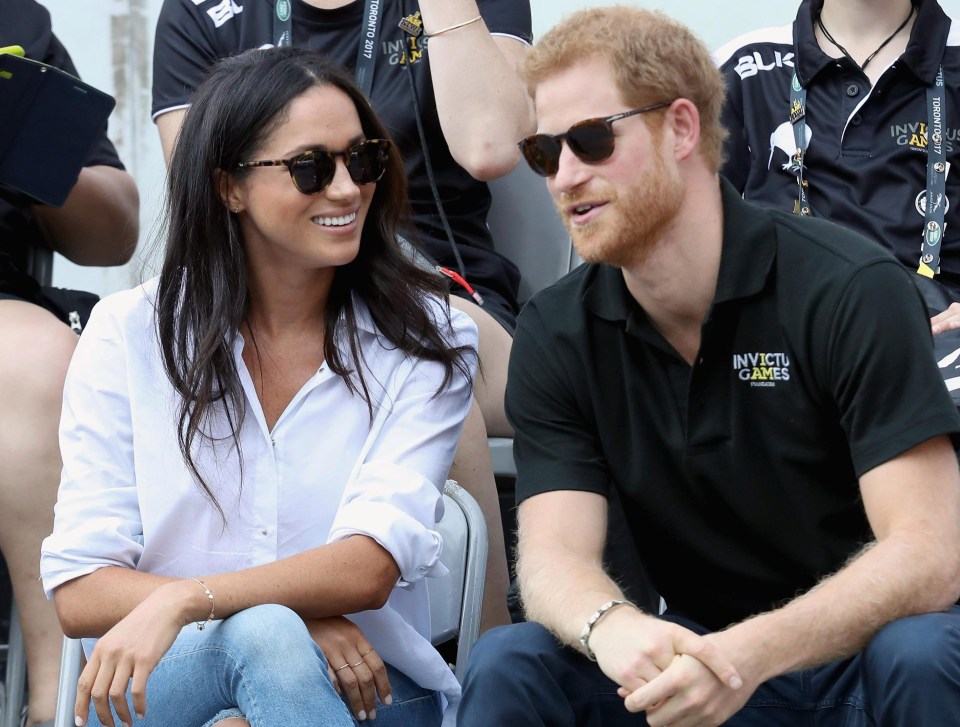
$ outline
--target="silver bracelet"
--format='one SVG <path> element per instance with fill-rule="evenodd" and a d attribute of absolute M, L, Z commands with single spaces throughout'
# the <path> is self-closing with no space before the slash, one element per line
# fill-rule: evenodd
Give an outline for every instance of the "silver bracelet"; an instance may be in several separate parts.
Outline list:
<path fill-rule="evenodd" d="M 593 629 L 598 621 L 608 612 L 617 606 L 626 605 L 636 608 L 632 603 L 626 600 L 610 600 L 602 605 L 591 615 L 582 629 L 580 634 L 579 641 L 584 652 L 588 659 L 592 661 L 597 661 L 596 655 L 590 647 L 588 642 Z"/>

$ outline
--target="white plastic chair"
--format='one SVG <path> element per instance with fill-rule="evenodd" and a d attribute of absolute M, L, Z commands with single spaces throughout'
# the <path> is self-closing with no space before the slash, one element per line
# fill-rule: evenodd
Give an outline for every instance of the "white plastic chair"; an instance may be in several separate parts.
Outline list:
<path fill-rule="evenodd" d="M 430 600 L 431 628 L 431 640 L 436 646 L 455 637 L 458 641 L 455 670 L 458 680 L 462 677 L 470 652 L 479 635 L 488 545 L 486 524 L 478 504 L 470 494 L 453 481 L 447 481 L 444 490 L 444 514 L 437 527 L 443 538 L 444 544 L 440 559 L 450 572 L 446 578 L 431 578 L 426 581 Z M 83 653 L 80 639 L 65 638 L 62 653 L 55 727 L 74 727 L 73 709 L 76 696 L 76 684 L 80 675 Z M 3 727 L 17 727 L 17 723 L 3 724 Z"/>

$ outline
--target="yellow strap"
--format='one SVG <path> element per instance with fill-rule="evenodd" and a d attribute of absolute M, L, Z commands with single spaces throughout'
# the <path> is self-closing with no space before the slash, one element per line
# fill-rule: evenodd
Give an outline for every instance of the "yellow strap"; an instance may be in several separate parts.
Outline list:
<path fill-rule="evenodd" d="M 26 54 L 22 46 L 16 45 L 12 45 L 10 46 L 0 47 L 0 54 L 10 54 L 22 57 Z"/>

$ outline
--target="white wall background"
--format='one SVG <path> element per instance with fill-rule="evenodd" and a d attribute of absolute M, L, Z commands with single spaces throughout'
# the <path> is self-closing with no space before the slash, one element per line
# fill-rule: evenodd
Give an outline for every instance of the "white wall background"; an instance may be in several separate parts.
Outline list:
<path fill-rule="evenodd" d="M 131 286 L 152 270 L 151 260 L 155 260 L 158 252 L 154 238 L 163 190 L 164 166 L 157 133 L 149 117 L 153 29 L 163 0 L 39 0 L 51 10 L 54 31 L 69 50 L 83 79 L 117 97 L 117 107 L 111 119 L 110 134 L 125 164 L 138 183 L 141 201 L 141 240 L 138 255 L 130 265 L 122 268 L 80 268 L 59 257 L 54 266 L 54 285 L 91 290 L 102 295 Z M 663 11 L 694 29 L 712 49 L 738 35 L 763 26 L 788 24 L 794 17 L 800 0 L 689 0 L 669 3 L 652 0 L 620 0 L 627 3 Z M 567 14 L 578 9 L 609 4 L 614 0 L 531 0 L 534 32 L 538 37 Z M 960 0 L 939 0 L 948 14 L 960 22 Z"/>

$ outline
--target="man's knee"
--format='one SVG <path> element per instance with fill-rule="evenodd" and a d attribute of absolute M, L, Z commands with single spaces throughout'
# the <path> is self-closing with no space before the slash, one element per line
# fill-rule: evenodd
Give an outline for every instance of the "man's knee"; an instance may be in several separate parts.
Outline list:
<path fill-rule="evenodd" d="M 466 703 L 489 704 L 491 699 L 501 704 L 510 702 L 513 706 L 525 705 L 540 698 L 544 693 L 560 687 L 562 668 L 560 664 L 566 654 L 565 650 L 540 623 L 527 622 L 490 629 L 477 643 L 471 653 L 464 679 L 464 699 Z"/>
<path fill-rule="evenodd" d="M 896 620 L 882 628 L 874 637 L 864 651 L 863 658 L 864 677 L 867 682 L 881 688 L 894 683 L 901 684 L 910 681 L 921 683 L 950 673 L 955 681 L 960 675 L 960 612 L 947 612 L 917 615 Z"/>

